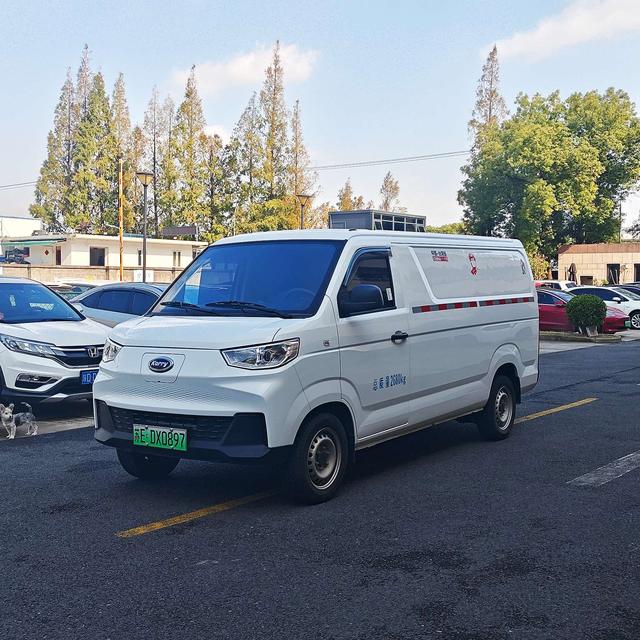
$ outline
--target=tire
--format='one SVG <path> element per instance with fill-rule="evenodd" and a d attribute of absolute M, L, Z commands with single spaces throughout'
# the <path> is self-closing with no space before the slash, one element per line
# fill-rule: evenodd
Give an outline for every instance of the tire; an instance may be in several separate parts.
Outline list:
<path fill-rule="evenodd" d="M 298 435 L 289 461 L 287 478 L 288 492 L 296 501 L 308 504 L 316 504 L 327 501 L 336 495 L 344 479 L 349 461 L 349 445 L 345 428 L 341 420 L 331 413 L 321 413 L 312 417 L 304 423 Z"/>
<path fill-rule="evenodd" d="M 122 467 L 131 475 L 138 478 L 148 480 L 155 480 L 163 478 L 169 475 L 175 468 L 181 459 L 173 458 L 131 452 L 118 449 L 117 454 L 118 459 Z"/>
<path fill-rule="evenodd" d="M 478 428 L 484 439 L 493 441 L 502 440 L 509 436 L 515 420 L 516 396 L 513 382 L 507 376 L 497 375 L 493 382 L 489 399 L 477 421 Z"/>
<path fill-rule="evenodd" d="M 640 330 L 640 312 L 637 312 L 637 311 L 630 314 L 630 322 L 631 328 L 636 330 Z"/>

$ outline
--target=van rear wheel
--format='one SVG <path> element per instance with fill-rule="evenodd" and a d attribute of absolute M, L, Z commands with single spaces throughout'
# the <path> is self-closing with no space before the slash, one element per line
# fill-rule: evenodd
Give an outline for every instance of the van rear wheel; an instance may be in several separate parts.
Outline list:
<path fill-rule="evenodd" d="M 508 437 L 514 424 L 516 403 L 516 396 L 513 382 L 507 376 L 499 375 L 494 379 L 488 401 L 480 415 L 477 424 L 481 435 L 488 440 L 500 440 Z"/>
<path fill-rule="evenodd" d="M 131 452 L 117 449 L 117 456 L 121 465 L 127 472 L 133 476 L 141 479 L 154 480 L 166 477 L 174 470 L 180 459 Z"/>
<path fill-rule="evenodd" d="M 348 443 L 345 429 L 340 419 L 330 413 L 320 413 L 310 418 L 302 427 L 298 436 L 290 459 L 287 479 L 289 492 L 296 500 L 309 504 L 315 504 L 329 500 L 337 493 L 346 473 L 349 459 Z"/>

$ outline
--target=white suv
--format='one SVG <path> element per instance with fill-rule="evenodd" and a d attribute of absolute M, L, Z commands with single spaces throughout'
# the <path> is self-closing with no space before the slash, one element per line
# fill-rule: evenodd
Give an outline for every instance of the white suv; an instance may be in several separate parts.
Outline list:
<path fill-rule="evenodd" d="M 571 293 L 577 295 L 593 295 L 598 297 L 604 301 L 607 306 L 619 309 L 629 316 L 629 320 L 630 324 L 633 329 L 640 329 L 640 296 L 628 290 L 618 287 L 613 286 L 609 287 L 590 287 L 584 286 L 571 289 Z"/>
<path fill-rule="evenodd" d="M 79 399 L 91 399 L 93 382 L 97 373 L 108 331 L 106 327 L 86 318 L 59 296 L 42 284 L 27 279 L 0 277 L 0 402 L 23 402 L 34 404 L 40 401 L 58 401 L 70 398 Z"/>

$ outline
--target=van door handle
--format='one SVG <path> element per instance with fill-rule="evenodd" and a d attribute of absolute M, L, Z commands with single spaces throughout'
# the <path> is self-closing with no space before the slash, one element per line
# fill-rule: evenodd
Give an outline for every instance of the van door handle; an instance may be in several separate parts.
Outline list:
<path fill-rule="evenodd" d="M 404 341 L 409 337 L 408 333 L 400 331 L 396 331 L 391 337 L 391 340 L 395 345 Z"/>

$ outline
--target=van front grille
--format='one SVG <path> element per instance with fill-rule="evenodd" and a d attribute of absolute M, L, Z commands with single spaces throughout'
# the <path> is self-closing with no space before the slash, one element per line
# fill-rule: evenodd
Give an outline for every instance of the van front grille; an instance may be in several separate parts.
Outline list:
<path fill-rule="evenodd" d="M 130 410 L 113 407 L 109 407 L 113 423 L 117 431 L 132 433 L 134 424 L 139 424 L 153 426 L 184 429 L 188 430 L 188 437 L 212 441 L 221 441 L 226 434 L 233 419 L 233 416 L 200 416 L 159 413 L 136 410 Z"/>

